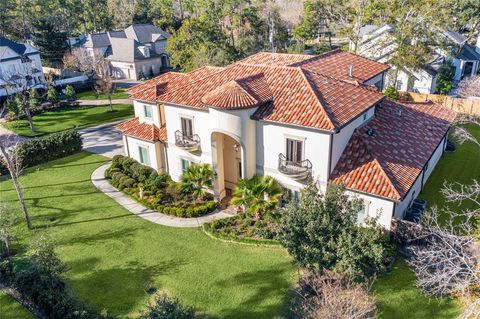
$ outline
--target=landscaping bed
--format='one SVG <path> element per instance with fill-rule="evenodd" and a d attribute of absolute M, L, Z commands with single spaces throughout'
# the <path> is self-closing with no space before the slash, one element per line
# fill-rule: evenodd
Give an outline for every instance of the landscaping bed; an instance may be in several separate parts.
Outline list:
<path fill-rule="evenodd" d="M 268 216 L 267 218 L 260 220 L 256 220 L 250 217 L 246 214 L 240 212 L 236 215 L 230 218 L 220 219 L 204 225 L 204 231 L 213 236 L 214 237 L 224 240 L 255 244 L 272 245 L 280 245 L 280 242 L 276 240 L 277 234 L 278 221 L 280 217 L 278 215 Z"/>
<path fill-rule="evenodd" d="M 213 199 L 213 195 L 209 193 L 202 196 L 193 196 L 189 193 L 180 191 L 180 183 L 174 182 L 167 173 L 158 174 L 156 171 L 149 167 L 141 164 L 131 158 L 120 155 L 116 155 L 112 160 L 112 166 L 105 171 L 105 176 L 110 183 L 115 187 L 144 205 L 149 208 L 164 214 L 185 218 L 199 217 L 215 211 L 217 204 Z"/>

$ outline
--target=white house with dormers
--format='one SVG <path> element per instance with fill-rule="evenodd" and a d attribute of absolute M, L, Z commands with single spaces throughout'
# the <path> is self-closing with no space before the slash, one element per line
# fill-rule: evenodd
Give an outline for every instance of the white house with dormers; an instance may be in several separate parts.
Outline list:
<path fill-rule="evenodd" d="M 464 78 L 473 76 L 480 72 L 480 34 L 475 45 L 469 44 L 464 36 L 457 32 L 447 30 L 445 31 L 438 31 L 439 38 L 443 39 L 446 48 L 437 47 L 432 58 L 426 66 L 417 70 L 399 70 L 397 75 L 396 88 L 399 91 L 403 91 L 423 93 L 436 93 L 437 75 L 439 70 L 445 62 L 451 63 L 455 70 L 454 82 L 457 83 Z M 391 38 L 391 34 L 393 27 L 389 25 L 380 26 L 370 25 L 364 25 L 360 30 L 359 34 L 360 38 L 356 50 L 357 54 L 370 58 L 382 63 L 388 63 L 392 55 L 396 51 L 396 46 Z M 388 85 L 393 85 L 395 74 L 393 71 L 386 77 Z M 350 44 L 350 50 L 354 50 L 355 46 L 352 41 Z"/>
<path fill-rule="evenodd" d="M 364 200 L 365 208 L 359 215 L 360 221 L 366 216 L 379 216 L 379 222 L 389 229 L 392 216 L 402 218 L 406 209 L 419 193 L 444 150 L 447 133 L 454 118 L 452 111 L 431 103 L 399 103 L 385 99 L 381 91 L 388 66 L 347 52 L 336 50 L 319 56 L 258 53 L 225 67 L 203 67 L 188 73 L 169 72 L 132 88 L 129 97 L 134 100 L 135 118 L 116 126 L 123 134 L 125 154 L 157 170 L 168 172 L 174 180 L 179 180 L 184 170 L 193 163 L 211 163 L 214 173 L 214 193 L 217 199 L 229 196 L 240 178 L 248 178 L 256 174 L 269 175 L 277 179 L 285 189 L 287 196 L 297 196 L 309 177 L 316 179 L 324 189 L 329 182 L 343 183 L 351 194 Z"/>
<path fill-rule="evenodd" d="M 39 51 L 32 46 L 31 45 L 12 41 L 4 37 L 0 36 L 0 98 L 3 98 L 26 88 L 41 87 L 45 80 L 42 67 Z"/>

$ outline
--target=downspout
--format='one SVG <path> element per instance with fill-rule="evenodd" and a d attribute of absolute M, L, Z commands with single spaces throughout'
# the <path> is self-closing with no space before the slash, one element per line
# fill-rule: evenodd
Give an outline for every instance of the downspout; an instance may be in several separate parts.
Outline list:
<path fill-rule="evenodd" d="M 331 170 L 332 162 L 332 156 L 333 142 L 333 138 L 335 133 L 331 133 L 330 135 L 329 152 L 328 166 L 327 177 L 327 184 L 330 179 Z"/>
<path fill-rule="evenodd" d="M 163 143 L 162 141 L 163 146 L 164 144 L 165 156 L 165 165 L 166 171 L 169 175 L 170 174 L 169 169 L 168 155 L 167 152 L 167 143 Z"/>
<path fill-rule="evenodd" d="M 128 158 L 129 156 L 130 158 L 130 155 L 128 143 L 128 137 L 127 135 L 123 135 L 125 136 L 125 145 Z"/>

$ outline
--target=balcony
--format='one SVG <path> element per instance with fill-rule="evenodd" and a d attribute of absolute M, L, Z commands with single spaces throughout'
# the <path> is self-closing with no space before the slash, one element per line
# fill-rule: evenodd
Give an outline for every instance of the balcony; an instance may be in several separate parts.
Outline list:
<path fill-rule="evenodd" d="M 181 131 L 177 130 L 175 133 L 175 144 L 178 148 L 179 147 L 188 151 L 195 151 L 199 149 L 200 147 L 200 139 L 198 135 L 196 134 L 190 136 L 186 135 L 184 135 Z"/>
<path fill-rule="evenodd" d="M 278 170 L 283 174 L 291 178 L 297 179 L 301 180 L 306 178 L 310 175 L 312 168 L 312 163 L 308 159 L 300 161 L 289 161 L 284 154 L 279 154 L 278 159 Z"/>

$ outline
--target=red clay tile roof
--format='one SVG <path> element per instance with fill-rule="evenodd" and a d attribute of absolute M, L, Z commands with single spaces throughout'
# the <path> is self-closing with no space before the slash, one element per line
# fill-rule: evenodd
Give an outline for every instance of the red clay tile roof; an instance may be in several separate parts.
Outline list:
<path fill-rule="evenodd" d="M 133 87 L 128 90 L 131 99 L 151 102 L 155 102 L 158 95 L 168 92 L 168 90 L 176 88 L 186 84 L 208 76 L 223 69 L 219 67 L 214 67 L 206 66 L 188 73 L 170 72 L 162 74 L 152 79 Z"/>
<path fill-rule="evenodd" d="M 161 141 L 167 141 L 167 132 L 165 124 L 160 128 L 159 128 L 153 124 L 140 123 L 138 118 L 134 118 L 123 122 L 115 126 L 119 130 L 125 135 L 130 136 L 144 140 L 152 142 Z"/>
<path fill-rule="evenodd" d="M 201 99 L 202 103 L 212 107 L 226 109 L 232 109 L 247 108 L 257 106 L 271 100 L 273 96 L 263 74 L 258 74 L 241 79 L 233 80 L 222 85 L 204 95 Z"/>
<path fill-rule="evenodd" d="M 429 159 L 447 132 L 455 117 L 455 112 L 431 102 L 421 103 L 403 103 L 386 100 L 377 107 L 375 117 L 364 126 L 356 130 L 352 136 L 332 174 L 331 179 L 334 183 L 345 183 L 347 188 L 393 199 L 398 201 L 403 199 L 413 185 Z M 374 134 L 370 137 L 367 133 L 370 128 Z"/>
<path fill-rule="evenodd" d="M 352 82 L 352 80 L 356 80 L 361 83 L 362 83 L 387 70 L 390 68 L 389 66 L 375 61 L 349 52 L 338 50 L 334 50 L 290 66 L 302 67 L 301 68 L 309 71 L 326 75 L 341 80 Z M 349 76 L 350 65 L 352 68 L 352 73 L 353 79 Z"/>
<path fill-rule="evenodd" d="M 295 125 L 304 126 L 333 131 L 351 120 L 382 99 L 382 95 L 360 84 L 363 78 L 370 78 L 388 69 L 386 65 L 348 53 L 337 50 L 321 56 L 259 53 L 223 68 L 204 68 L 182 75 L 163 75 L 155 79 L 142 89 L 132 88 L 131 98 L 146 101 L 154 101 L 153 96 L 159 102 L 181 105 L 202 109 L 210 106 L 237 109 L 241 107 L 249 107 L 256 103 L 260 105 L 253 118 Z M 345 73 L 347 80 L 354 83 L 346 83 L 343 74 L 340 80 L 335 77 L 340 75 L 338 68 L 344 68 L 337 55 L 345 58 L 350 63 L 359 63 L 354 79 L 348 77 L 348 69 Z M 259 77 L 256 81 L 244 79 Z M 321 62 L 326 59 L 330 62 Z"/>

